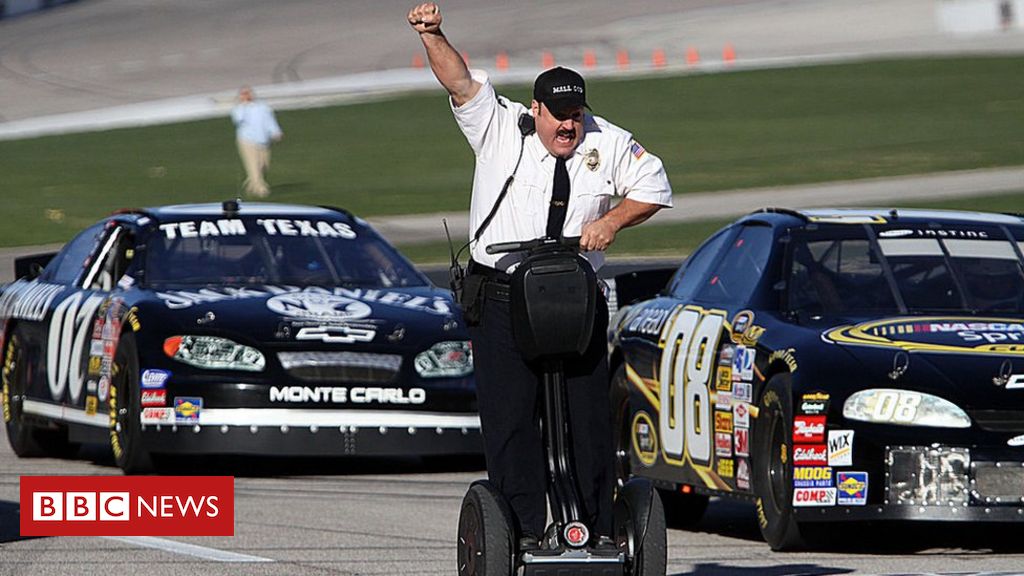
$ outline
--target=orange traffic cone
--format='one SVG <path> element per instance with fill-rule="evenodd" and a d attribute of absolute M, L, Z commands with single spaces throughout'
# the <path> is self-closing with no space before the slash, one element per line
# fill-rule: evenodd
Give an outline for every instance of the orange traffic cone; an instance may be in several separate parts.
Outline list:
<path fill-rule="evenodd" d="M 509 60 L 508 56 L 506 52 L 502 51 L 497 54 L 496 59 L 496 68 L 500 71 L 507 71 L 509 67 Z"/>
<path fill-rule="evenodd" d="M 466 66 L 469 67 L 470 65 L 470 60 L 467 53 L 465 51 L 461 51 L 461 56 Z"/>
<path fill-rule="evenodd" d="M 597 63 L 596 54 L 592 50 L 588 50 L 584 52 L 583 63 L 584 68 L 589 69 L 595 68 Z"/>
<path fill-rule="evenodd" d="M 695 66 L 699 64 L 700 60 L 699 53 L 696 48 L 692 47 L 688 47 L 686 53 L 686 62 L 688 66 Z"/>
<path fill-rule="evenodd" d="M 416 53 L 412 58 L 412 68 L 423 68 L 425 65 L 425 63 L 422 55 Z"/>
<path fill-rule="evenodd" d="M 727 64 L 731 64 L 735 62 L 736 58 L 736 53 L 734 48 L 731 43 L 727 43 L 723 50 L 723 61 Z"/>
<path fill-rule="evenodd" d="M 666 58 L 664 50 L 659 48 L 660 49 L 655 49 L 652 53 L 652 66 L 660 68 L 666 66 Z"/>
<path fill-rule="evenodd" d="M 619 69 L 627 69 L 630 63 L 628 51 L 624 50 L 619 50 L 617 53 L 617 65 Z"/>
<path fill-rule="evenodd" d="M 555 60 L 553 55 L 549 52 L 545 51 L 542 55 L 542 60 L 541 65 L 543 69 L 547 69 L 551 68 L 555 66 Z"/>

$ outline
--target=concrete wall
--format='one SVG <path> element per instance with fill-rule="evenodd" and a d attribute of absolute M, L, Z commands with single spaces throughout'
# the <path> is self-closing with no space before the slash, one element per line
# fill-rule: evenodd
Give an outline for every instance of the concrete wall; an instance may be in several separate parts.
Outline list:
<path fill-rule="evenodd" d="M 959 34 L 970 34 L 1004 32 L 1012 32 L 1024 30 L 1024 0 L 938 0 L 937 14 L 940 28 L 944 31 Z"/>

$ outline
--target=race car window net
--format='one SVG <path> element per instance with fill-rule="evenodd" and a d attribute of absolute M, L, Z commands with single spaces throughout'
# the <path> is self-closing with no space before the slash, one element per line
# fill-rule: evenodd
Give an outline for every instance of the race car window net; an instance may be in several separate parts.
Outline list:
<path fill-rule="evenodd" d="M 424 286 L 429 284 L 428 280 L 394 249 L 370 231 L 362 229 L 352 237 L 328 237 L 271 235 L 265 233 L 263 227 L 246 222 L 247 234 L 183 238 L 179 235 L 170 239 L 158 232 L 151 235 L 147 243 L 145 284 L 149 285 L 184 284 L 192 285 L 221 284 L 257 285 L 270 283 L 301 286 L 332 285 L 376 287 Z"/>
<path fill-rule="evenodd" d="M 948 232 L 941 235 L 909 228 L 892 231 L 846 227 L 839 233 L 833 233 L 827 228 L 793 236 L 788 274 L 788 307 L 792 311 L 815 315 L 829 315 L 862 312 L 870 313 L 995 312 L 1020 313 L 1024 308 L 1024 264 L 1018 242 L 1003 229 L 994 227 Z"/>

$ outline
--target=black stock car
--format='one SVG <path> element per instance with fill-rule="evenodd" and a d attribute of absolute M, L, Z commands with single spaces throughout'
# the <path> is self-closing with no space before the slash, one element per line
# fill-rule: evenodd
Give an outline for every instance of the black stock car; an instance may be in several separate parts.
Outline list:
<path fill-rule="evenodd" d="M 744 217 L 703 242 L 657 297 L 625 307 L 611 326 L 613 398 L 617 407 L 619 474 L 651 477 L 663 490 L 667 513 L 684 523 L 701 517 L 711 494 L 755 501 L 761 533 L 774 550 L 799 546 L 811 523 L 854 520 L 907 520 L 1021 522 L 1024 517 L 1024 221 L 1016 216 L 962 212 L 842 210 L 795 211 L 767 210 Z"/>
<path fill-rule="evenodd" d="M 19 279 L 0 293 L 0 349 L 3 353 L 2 400 L 8 438 L 16 454 L 61 454 L 76 442 L 100 440 L 111 444 L 118 465 L 130 473 L 150 468 L 154 456 L 165 453 L 228 453 L 284 455 L 380 455 L 478 453 L 481 448 L 468 334 L 448 292 L 437 289 L 363 221 L 335 208 L 229 203 L 175 206 L 120 212 L 83 231 L 40 269 L 47 257 L 20 260 Z"/>

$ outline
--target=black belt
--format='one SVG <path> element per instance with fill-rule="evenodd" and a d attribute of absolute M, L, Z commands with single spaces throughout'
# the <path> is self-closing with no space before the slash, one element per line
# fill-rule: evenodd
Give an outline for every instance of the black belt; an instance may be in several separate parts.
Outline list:
<path fill-rule="evenodd" d="M 491 301 L 506 302 L 506 303 L 510 301 L 510 288 L 507 283 L 503 283 L 491 281 L 487 281 L 484 286 L 485 296 L 487 300 Z"/>
<path fill-rule="evenodd" d="M 482 276 L 485 278 L 484 289 L 485 298 L 490 301 L 509 302 L 510 298 L 509 291 L 509 284 L 512 277 L 505 272 L 480 264 L 470 259 L 467 269 L 468 274 Z"/>

